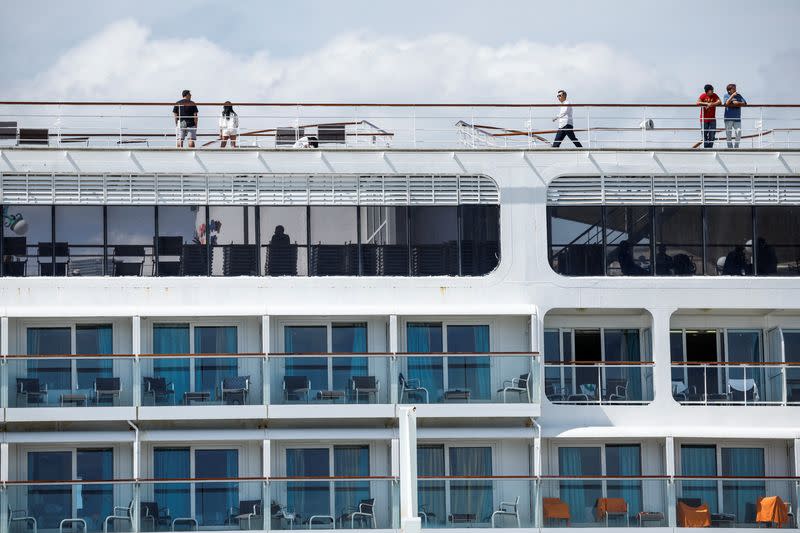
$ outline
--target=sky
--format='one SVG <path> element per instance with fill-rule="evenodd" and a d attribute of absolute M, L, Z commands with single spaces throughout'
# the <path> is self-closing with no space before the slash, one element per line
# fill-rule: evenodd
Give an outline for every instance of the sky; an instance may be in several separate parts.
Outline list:
<path fill-rule="evenodd" d="M 195 101 L 334 102 L 487 102 L 552 103 L 557 89 L 566 88 L 573 103 L 660 102 L 694 101 L 705 83 L 713 83 L 720 94 L 728 82 L 735 82 L 750 103 L 797 103 L 795 87 L 800 83 L 800 0 L 703 0 L 605 0 L 539 1 L 405 0 L 397 2 L 351 0 L 287 2 L 256 0 L 225 2 L 203 0 L 115 2 L 104 0 L 53 1 L 29 0 L 22 2 L 3 0 L 0 4 L 0 99 L 175 101 L 183 88 L 191 88 Z"/>

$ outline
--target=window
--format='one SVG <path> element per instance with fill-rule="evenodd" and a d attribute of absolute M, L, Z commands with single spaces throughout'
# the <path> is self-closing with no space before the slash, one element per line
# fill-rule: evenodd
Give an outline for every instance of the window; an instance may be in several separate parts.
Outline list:
<path fill-rule="evenodd" d="M 461 209 L 461 275 L 472 276 L 484 275 L 494 270 L 499 262 L 499 230 L 500 226 L 499 219 L 499 210 L 496 206 L 474 205 L 463 205 Z"/>
<path fill-rule="evenodd" d="M 652 274 L 652 212 L 650 207 L 606 206 L 605 225 L 606 255 L 607 275 L 643 276 Z"/>
<path fill-rule="evenodd" d="M 361 207 L 360 222 L 363 274 L 370 276 L 409 276 L 409 216 L 407 207 L 372 206 Z"/>
<path fill-rule="evenodd" d="M 411 272 L 413 276 L 459 275 L 458 244 L 458 210 L 457 206 L 443 207 L 431 207 L 411 206 L 410 211 L 411 223 L 410 227 L 411 263 Z"/>
<path fill-rule="evenodd" d="M 259 275 L 255 226 L 255 208 L 246 206 L 210 206 L 208 228 L 203 224 L 200 228 L 201 235 L 207 234 L 207 242 L 212 248 L 211 274 L 215 276 L 254 276 Z"/>
<path fill-rule="evenodd" d="M 154 274 L 154 243 L 156 234 L 155 229 L 155 208 L 151 206 L 107 206 L 106 210 L 107 222 L 107 236 L 108 254 L 112 260 L 112 268 L 111 275 L 117 276 L 130 275 L 144 275 L 148 276 Z"/>
<path fill-rule="evenodd" d="M 207 208 L 203 206 L 159 206 L 157 209 L 158 227 L 158 275 L 177 276 L 189 276 L 208 275 L 209 259 L 209 252 L 206 247 L 207 241 L 206 229 L 207 215 Z"/>
<path fill-rule="evenodd" d="M 659 276 L 677 276 L 700 275 L 704 273 L 703 266 L 703 219 L 701 206 L 656 206 L 655 211 L 656 244 L 655 267 L 655 274 Z"/>
<path fill-rule="evenodd" d="M 791 363 L 800 363 L 800 331 L 783 331 L 783 339 L 784 361 Z M 787 401 L 794 403 L 800 403 L 800 366 L 794 366 L 786 369 L 786 387 Z"/>
<path fill-rule="evenodd" d="M 558 207 L 550 206 L 547 210 L 550 247 L 550 264 L 555 271 L 561 274 L 571 276 L 590 276 L 603 275 L 604 271 L 603 250 L 603 210 L 601 206 Z"/>
<path fill-rule="evenodd" d="M 69 265 L 68 269 L 71 276 L 101 276 L 105 274 L 104 267 L 104 243 L 105 239 L 103 223 L 103 206 L 55 206 L 55 243 L 63 243 L 68 253 Z M 67 259 L 58 257 L 61 251 L 56 244 L 56 265 Z"/>
<path fill-rule="evenodd" d="M 9 205 L 3 207 L 3 270 L 5 276 L 32 276 L 53 275 L 52 269 L 48 271 L 48 266 L 42 267 L 41 262 L 52 263 L 52 255 L 39 258 L 40 252 L 39 243 L 53 243 L 53 211 L 51 206 Z"/>
<path fill-rule="evenodd" d="M 706 262 L 705 273 L 713 275 L 753 275 L 753 208 L 748 206 L 706 206 L 706 224 L 707 228 L 706 247 Z"/>
<path fill-rule="evenodd" d="M 800 274 L 800 210 L 795 207 L 779 206 L 758 206 L 755 211 L 757 236 L 755 253 L 756 261 L 756 275 L 767 275 L 794 276 Z"/>
<path fill-rule="evenodd" d="M 353 276 L 359 274 L 358 235 L 357 219 L 358 211 L 356 207 L 329 207 L 313 206 L 309 208 L 311 241 L 310 252 L 310 275 L 318 276 L 337 275 L 348 275 Z"/>
<path fill-rule="evenodd" d="M 263 249 L 264 274 L 268 276 L 287 276 L 308 275 L 307 246 L 309 235 L 308 209 L 304 206 L 290 207 L 271 207 L 260 207 L 260 231 L 261 245 Z"/>

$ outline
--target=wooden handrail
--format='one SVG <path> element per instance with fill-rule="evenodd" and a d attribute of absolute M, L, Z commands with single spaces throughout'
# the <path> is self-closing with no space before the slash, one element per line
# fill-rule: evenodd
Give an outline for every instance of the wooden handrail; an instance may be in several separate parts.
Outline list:
<path fill-rule="evenodd" d="M 725 361 L 723 362 L 671 362 L 672 366 L 680 367 L 687 366 L 749 366 L 758 367 L 781 366 L 800 366 L 800 362 L 737 362 Z"/>
<path fill-rule="evenodd" d="M 656 363 L 653 361 L 593 361 L 574 360 L 570 361 L 544 361 L 545 366 L 652 366 Z"/>
<path fill-rule="evenodd" d="M 235 102 L 231 105 L 238 107 L 398 107 L 421 108 L 526 108 L 554 108 L 561 107 L 562 103 L 397 103 L 351 102 L 334 103 L 326 102 Z M 89 101 L 69 101 L 47 100 L 39 101 L 7 100 L 0 101 L 0 105 L 37 106 L 172 106 L 177 105 L 175 101 L 164 102 L 116 101 L 93 102 Z M 665 108 L 700 108 L 696 103 L 571 103 L 571 107 L 576 107 Z M 800 104 L 748 104 L 747 108 L 800 108 Z M 223 107 L 224 102 L 194 102 L 198 106 L 210 106 Z"/>

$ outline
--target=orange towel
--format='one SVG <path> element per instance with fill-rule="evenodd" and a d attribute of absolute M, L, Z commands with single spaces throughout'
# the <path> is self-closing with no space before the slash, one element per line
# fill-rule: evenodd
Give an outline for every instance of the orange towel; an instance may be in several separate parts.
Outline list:
<path fill-rule="evenodd" d="M 596 503 L 596 517 L 598 521 L 605 519 L 607 513 L 628 513 L 628 506 L 626 501 L 622 498 L 599 498 Z"/>
<path fill-rule="evenodd" d="M 703 504 L 698 507 L 692 507 L 687 505 L 682 502 L 677 502 L 677 517 L 679 526 L 684 527 L 711 527 L 710 512 L 707 504 Z"/>
<path fill-rule="evenodd" d="M 773 523 L 777 524 L 781 527 L 788 522 L 788 507 L 779 496 L 769 496 L 761 498 L 757 503 L 756 510 L 756 523 Z"/>
<path fill-rule="evenodd" d="M 543 498 L 543 514 L 545 519 L 565 519 L 569 524 L 570 517 L 570 513 L 568 504 L 563 502 L 557 498 Z"/>

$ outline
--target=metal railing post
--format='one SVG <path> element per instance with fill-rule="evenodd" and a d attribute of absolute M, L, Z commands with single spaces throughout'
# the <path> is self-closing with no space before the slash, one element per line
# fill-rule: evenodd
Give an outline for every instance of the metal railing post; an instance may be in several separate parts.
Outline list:
<path fill-rule="evenodd" d="M 119 146 L 123 146 L 123 120 L 124 106 L 120 104 L 119 109 L 119 131 L 118 144 Z"/>
<path fill-rule="evenodd" d="M 707 380 L 707 365 L 703 363 L 703 378 L 704 376 L 703 383 L 703 404 L 706 405 L 708 404 Z"/>
<path fill-rule="evenodd" d="M 591 133 L 592 135 L 591 129 L 590 114 L 590 110 L 591 108 L 587 106 L 586 109 L 587 134 L 587 145 L 590 150 L 592 148 Z"/>
<path fill-rule="evenodd" d="M 417 137 L 416 139 L 417 134 L 416 123 L 416 106 L 412 106 L 412 143 L 414 148 L 418 147 L 417 146 Z"/>

